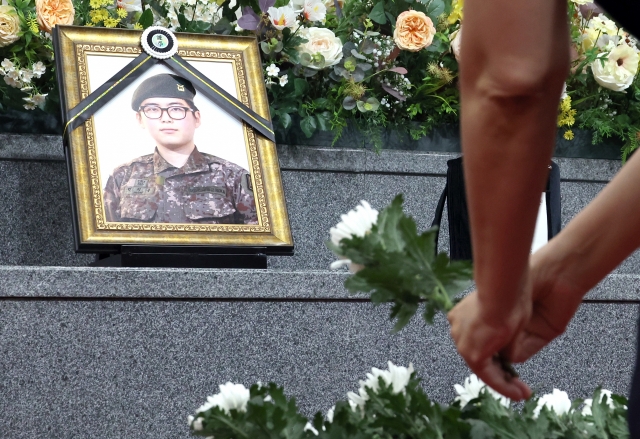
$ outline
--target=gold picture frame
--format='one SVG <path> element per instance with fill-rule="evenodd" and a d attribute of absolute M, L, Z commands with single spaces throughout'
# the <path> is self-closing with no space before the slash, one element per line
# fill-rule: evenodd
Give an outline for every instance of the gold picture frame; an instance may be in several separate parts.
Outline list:
<path fill-rule="evenodd" d="M 285 253 L 293 251 L 293 241 L 289 224 L 275 143 L 204 96 L 196 95 L 202 119 L 208 123 L 200 138 L 209 150 L 204 151 L 249 172 L 242 190 L 252 193 L 255 204 L 255 219 L 250 223 L 226 223 L 216 218 L 187 218 L 181 222 L 160 220 L 157 211 L 152 219 L 108 219 L 105 204 L 107 172 L 117 160 L 124 164 L 138 156 L 141 149 L 148 147 L 126 118 L 142 117 L 140 110 L 133 111 L 130 104 L 133 91 L 145 78 L 169 72 L 165 65 L 158 63 L 133 79 L 134 75 L 127 78 L 130 83 L 104 104 L 94 106 L 99 108 L 81 124 L 71 130 L 72 112 L 110 78 L 143 54 L 141 31 L 69 26 L 56 26 L 54 40 L 65 132 L 64 138 L 73 208 L 76 252 L 114 252 L 122 246 L 254 247 L 267 248 L 267 253 Z M 174 35 L 178 45 L 177 56 L 216 84 L 227 84 L 226 90 L 251 111 L 270 122 L 269 109 L 258 46 L 255 38 L 179 33 Z M 146 185 L 160 184 L 156 176 L 155 184 L 151 178 Z M 206 120 L 203 106 L 211 110 Z M 196 130 L 196 148 L 200 148 Z M 164 110 L 160 110 L 160 117 L 165 118 Z"/>

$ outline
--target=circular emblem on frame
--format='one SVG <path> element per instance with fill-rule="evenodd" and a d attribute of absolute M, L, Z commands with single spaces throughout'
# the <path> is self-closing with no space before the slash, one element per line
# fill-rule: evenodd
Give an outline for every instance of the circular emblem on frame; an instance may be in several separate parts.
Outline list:
<path fill-rule="evenodd" d="M 141 39 L 141 44 L 145 52 L 152 57 L 159 59 L 167 59 L 177 53 L 178 47 L 177 40 L 174 34 L 169 30 L 160 26 L 153 26 L 146 29 L 143 33 Z"/>

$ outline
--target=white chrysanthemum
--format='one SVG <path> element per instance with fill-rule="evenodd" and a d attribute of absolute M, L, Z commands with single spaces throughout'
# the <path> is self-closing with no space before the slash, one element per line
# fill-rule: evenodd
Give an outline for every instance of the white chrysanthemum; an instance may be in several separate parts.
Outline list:
<path fill-rule="evenodd" d="M 287 27 L 292 28 L 297 26 L 296 14 L 293 8 L 289 5 L 277 8 L 271 6 L 267 11 L 269 18 L 272 24 L 276 29 L 281 30 Z"/>
<path fill-rule="evenodd" d="M 189 415 L 188 418 L 188 423 L 194 430 L 195 431 L 199 431 L 203 430 L 203 426 L 202 424 L 203 418 L 199 417 L 195 420 L 193 416 Z"/>
<path fill-rule="evenodd" d="M 488 392 L 504 406 L 509 407 L 511 401 L 488 386 L 474 374 L 472 374 L 465 379 L 463 385 L 455 384 L 454 388 L 458 396 L 456 396 L 455 401 L 460 401 L 462 407 L 466 406 L 470 401 L 479 397 L 482 392 Z"/>
<path fill-rule="evenodd" d="M 246 411 L 246 406 L 250 396 L 250 391 L 241 384 L 234 384 L 228 381 L 225 385 L 219 385 L 220 393 L 207 397 L 207 402 L 197 409 L 196 413 L 204 412 L 214 407 L 218 407 L 225 412 L 228 413 L 232 410 L 237 410 L 241 412 Z"/>
<path fill-rule="evenodd" d="M 612 50 L 607 58 L 597 59 L 591 64 L 592 72 L 597 83 L 603 87 L 615 91 L 622 91 L 627 89 L 632 84 L 638 70 L 638 66 L 640 58 L 636 50 L 625 44 L 621 44 Z"/>
<path fill-rule="evenodd" d="M 334 245 L 338 246 L 341 240 L 354 236 L 363 237 L 370 231 L 372 227 L 377 221 L 378 215 L 378 211 L 372 208 L 368 202 L 361 200 L 361 204 L 346 214 L 341 215 L 341 221 L 334 227 L 330 229 L 330 235 L 331 241 Z M 354 273 L 365 267 L 358 264 L 353 264 L 351 260 L 342 257 L 342 255 L 338 255 L 341 259 L 332 263 L 330 268 L 335 270 L 345 265 L 349 267 L 350 271 Z"/>
<path fill-rule="evenodd" d="M 333 419 L 335 411 L 335 406 L 332 406 L 327 412 L 326 417 L 327 421 L 331 423 L 333 422 Z"/>
<path fill-rule="evenodd" d="M 537 401 L 537 406 L 534 410 L 533 417 L 537 418 L 542 408 L 546 406 L 550 410 L 555 412 L 559 416 L 569 413 L 571 406 L 571 401 L 566 392 L 555 389 L 554 388 L 553 393 L 544 395 Z"/>
<path fill-rule="evenodd" d="M 610 390 L 602 389 L 600 395 L 599 399 L 601 403 L 604 398 L 606 394 L 607 398 L 606 404 L 609 408 L 613 409 L 615 408 L 615 404 L 611 397 L 612 397 L 612 393 Z M 584 406 L 581 413 L 585 416 L 589 416 L 592 415 L 592 411 L 593 399 L 589 398 L 584 401 Z"/>
<path fill-rule="evenodd" d="M 305 426 L 303 431 L 310 431 L 316 435 L 316 437 L 319 433 L 318 430 L 314 428 L 312 424 L 309 422 L 307 422 Z"/>
<path fill-rule="evenodd" d="M 348 399 L 352 407 L 358 407 L 363 408 L 366 402 L 369 398 L 368 392 L 372 392 L 377 393 L 380 387 L 380 377 L 386 385 L 391 387 L 393 393 L 397 394 L 404 391 L 414 370 L 411 363 L 408 368 L 394 365 L 390 360 L 388 363 L 389 369 L 383 370 L 373 367 L 371 373 L 367 373 L 367 379 L 358 381 L 360 386 L 357 394 L 353 392 L 347 392 Z"/>
<path fill-rule="evenodd" d="M 350 238 L 353 236 L 364 237 L 366 233 L 370 231 L 372 227 L 377 221 L 378 215 L 378 211 L 373 209 L 367 201 L 361 199 L 361 204 L 346 214 L 341 215 L 341 221 L 334 227 L 330 229 L 331 242 L 335 245 L 339 245 L 340 241 L 345 238 Z"/>
<path fill-rule="evenodd" d="M 276 65 L 272 63 L 266 69 L 267 75 L 270 76 L 274 76 L 272 77 L 278 76 L 278 74 L 280 70 Z"/>

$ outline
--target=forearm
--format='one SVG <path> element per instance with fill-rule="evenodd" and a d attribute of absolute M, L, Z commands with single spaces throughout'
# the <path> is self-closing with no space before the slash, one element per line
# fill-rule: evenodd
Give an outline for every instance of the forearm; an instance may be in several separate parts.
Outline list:
<path fill-rule="evenodd" d="M 491 317 L 502 318 L 520 299 L 519 294 L 527 266 L 539 202 L 548 174 L 548 167 L 555 141 L 557 111 L 562 84 L 568 70 L 568 44 L 558 43 L 568 40 L 566 20 L 566 3 L 554 0 L 543 2 L 529 2 L 518 0 L 501 0 L 487 1 L 469 0 L 465 5 L 465 27 L 462 45 L 461 81 L 462 103 L 462 138 L 467 196 L 469 208 L 474 258 L 474 274 L 480 300 Z M 493 29 L 487 25 L 496 15 L 509 15 L 513 24 L 511 29 Z"/>
<path fill-rule="evenodd" d="M 587 207 L 574 218 L 561 233 L 542 249 L 540 257 L 544 260 L 544 265 L 555 271 L 554 276 L 569 285 L 574 285 L 579 299 L 591 289 L 635 250 L 640 246 L 640 230 L 638 226 L 640 215 L 640 156 L 636 153 L 616 176 Z"/>

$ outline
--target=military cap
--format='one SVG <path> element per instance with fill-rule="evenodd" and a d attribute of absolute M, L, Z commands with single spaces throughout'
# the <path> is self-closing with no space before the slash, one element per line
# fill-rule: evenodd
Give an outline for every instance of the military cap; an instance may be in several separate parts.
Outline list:
<path fill-rule="evenodd" d="M 145 99 L 152 98 L 177 98 L 185 100 L 189 104 L 192 109 L 197 110 L 193 102 L 196 91 L 191 82 L 184 78 L 176 75 L 168 74 L 158 74 L 144 80 L 138 87 L 133 94 L 131 105 L 134 111 L 138 111 L 141 104 Z"/>

